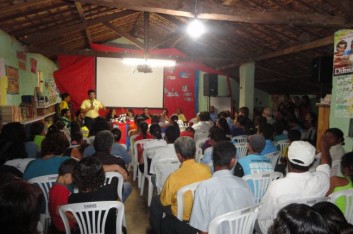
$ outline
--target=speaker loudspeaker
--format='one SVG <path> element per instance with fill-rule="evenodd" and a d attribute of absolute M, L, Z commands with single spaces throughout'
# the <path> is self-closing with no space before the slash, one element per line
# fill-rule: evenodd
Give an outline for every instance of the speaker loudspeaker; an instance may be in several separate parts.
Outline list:
<path fill-rule="evenodd" d="M 321 83 L 332 83 L 333 69 L 333 57 L 317 57 L 319 58 L 315 58 L 312 63 L 312 74 L 313 80 L 315 80 Z"/>
<path fill-rule="evenodd" d="M 206 96 L 217 96 L 218 94 L 218 75 L 216 74 L 204 74 L 204 78 L 203 95 Z"/>

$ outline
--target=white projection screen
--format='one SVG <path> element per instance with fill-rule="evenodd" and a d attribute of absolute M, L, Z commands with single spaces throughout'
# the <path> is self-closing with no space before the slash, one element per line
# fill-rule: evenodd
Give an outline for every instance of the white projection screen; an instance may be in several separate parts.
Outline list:
<path fill-rule="evenodd" d="M 120 58 L 113 58 L 97 57 L 96 62 L 96 91 L 97 99 L 103 103 L 106 107 L 131 107 L 142 108 L 146 107 L 153 108 L 163 108 L 163 77 L 164 71 L 163 67 L 152 67 L 152 73 L 146 73 L 138 72 L 135 65 L 125 65 Z"/>

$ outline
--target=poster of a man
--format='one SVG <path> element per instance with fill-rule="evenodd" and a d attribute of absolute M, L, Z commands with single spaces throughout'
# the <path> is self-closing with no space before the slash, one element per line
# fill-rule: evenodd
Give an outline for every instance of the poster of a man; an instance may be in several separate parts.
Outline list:
<path fill-rule="evenodd" d="M 335 49 L 333 61 L 333 74 L 334 76 L 353 73 L 353 35 L 352 33 L 347 31 L 348 30 L 339 30 L 335 35 Z M 350 43 L 350 47 L 348 47 L 348 42 Z"/>

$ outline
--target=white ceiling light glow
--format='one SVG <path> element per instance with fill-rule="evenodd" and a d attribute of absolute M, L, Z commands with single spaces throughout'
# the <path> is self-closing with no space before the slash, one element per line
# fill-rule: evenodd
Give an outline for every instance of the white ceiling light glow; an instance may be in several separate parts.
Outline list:
<path fill-rule="evenodd" d="M 148 59 L 132 58 L 123 58 L 122 61 L 123 64 L 130 65 L 148 65 L 152 67 L 163 66 L 171 67 L 176 65 L 176 62 L 173 60 L 152 59 Z"/>
<path fill-rule="evenodd" d="M 190 23 L 189 24 L 187 28 L 187 32 L 192 38 L 196 39 L 198 38 L 205 33 L 206 29 L 203 23 L 197 19 L 195 19 Z"/>

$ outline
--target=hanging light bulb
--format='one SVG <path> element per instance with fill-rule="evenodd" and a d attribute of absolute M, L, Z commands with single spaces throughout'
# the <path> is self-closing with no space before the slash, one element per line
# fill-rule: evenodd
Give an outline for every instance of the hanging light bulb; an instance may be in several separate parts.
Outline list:
<path fill-rule="evenodd" d="M 191 22 L 190 22 L 187 28 L 187 32 L 192 38 L 196 39 L 198 38 L 205 33 L 206 29 L 203 23 L 197 19 L 196 18 Z"/>

